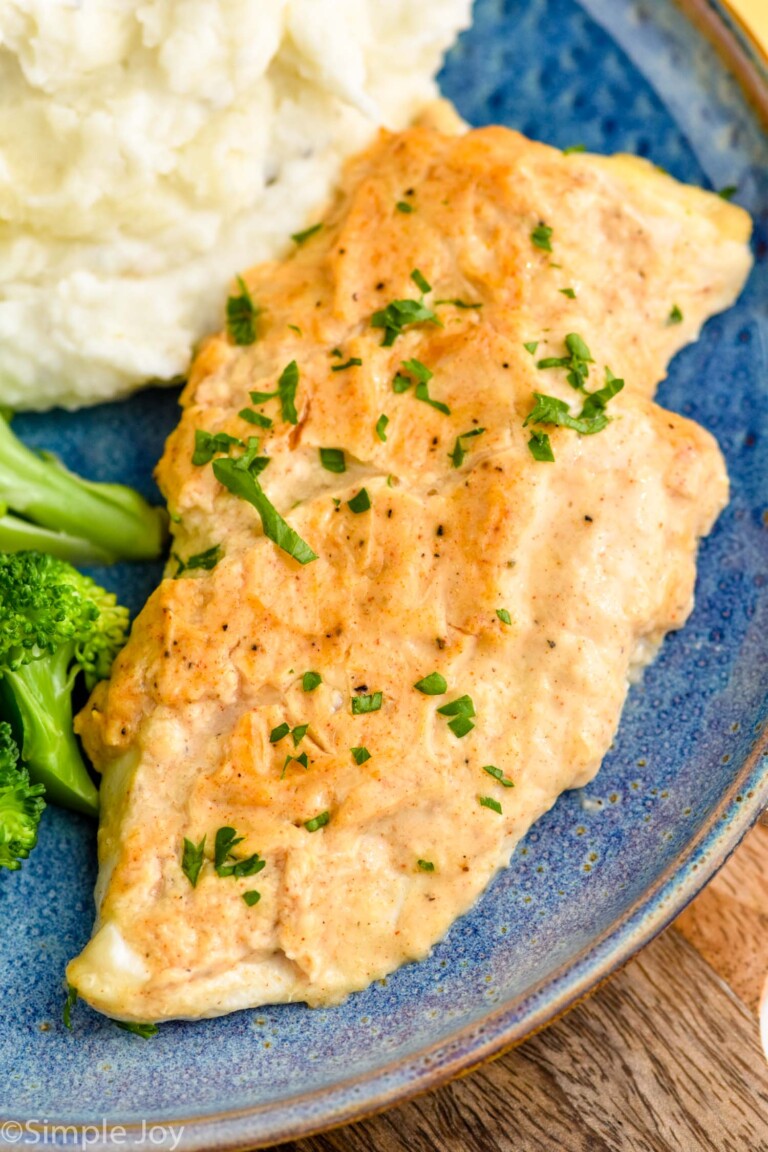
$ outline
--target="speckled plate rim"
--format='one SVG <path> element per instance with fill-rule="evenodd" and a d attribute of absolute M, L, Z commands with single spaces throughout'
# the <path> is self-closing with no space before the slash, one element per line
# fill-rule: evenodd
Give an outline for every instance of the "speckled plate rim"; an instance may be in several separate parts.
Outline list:
<path fill-rule="evenodd" d="M 503 1055 L 553 1022 L 598 988 L 669 925 L 724 864 L 768 806 L 768 726 L 757 730 L 752 750 L 722 800 L 687 847 L 635 904 L 578 954 L 519 997 L 488 1013 L 481 1021 L 459 1029 L 416 1054 L 387 1063 L 376 1072 L 350 1077 L 325 1088 L 251 1108 L 175 1118 L 163 1117 L 164 1130 L 182 1132 L 178 1152 L 240 1152 L 267 1147 L 360 1120 L 432 1090 Z M 768 57 L 726 0 L 674 0 L 698 31 L 712 42 L 762 122 L 768 130 Z M 127 1147 L 145 1138 L 141 1124 L 121 1123 Z M 45 1145 L 45 1130 L 24 1119 L 27 1133 Z M 114 1147 L 107 1133 L 107 1141 L 88 1144 L 98 1152 Z"/>

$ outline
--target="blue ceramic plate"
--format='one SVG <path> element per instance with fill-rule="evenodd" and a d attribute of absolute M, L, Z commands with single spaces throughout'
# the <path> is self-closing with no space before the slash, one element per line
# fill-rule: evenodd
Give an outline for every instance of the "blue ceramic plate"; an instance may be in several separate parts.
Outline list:
<path fill-rule="evenodd" d="M 666 640 L 659 660 L 630 698 L 616 743 L 598 777 L 585 791 L 566 794 L 518 848 L 511 866 L 425 962 L 401 970 L 335 1009 L 311 1011 L 301 1005 L 275 1007 L 199 1024 L 169 1024 L 150 1042 L 129 1036 L 81 1005 L 71 1035 L 61 1025 L 63 969 L 89 936 L 95 868 L 94 828 L 85 820 L 48 808 L 39 847 L 20 874 L 0 876 L 1 969 L 0 1114 L 31 1125 L 25 1140 L 65 1143 L 53 1123 L 125 1124 L 131 1141 L 149 1140 L 143 1123 L 183 1127 L 182 1149 L 244 1149 L 340 1122 L 433 1086 L 539 1028 L 605 976 L 664 926 L 712 875 L 768 801 L 768 767 L 763 736 L 768 678 L 768 452 L 768 265 L 768 143 L 728 64 L 669 0 L 478 0 L 473 28 L 452 52 L 442 75 L 443 90 L 473 124 L 500 121 L 556 145 L 641 153 L 687 181 L 718 188 L 731 184 L 757 221 L 755 273 L 736 308 L 708 325 L 700 342 L 676 359 L 660 401 L 711 428 L 727 455 L 734 499 L 702 551 L 696 610 L 685 631 Z M 85 412 L 20 418 L 17 426 L 33 445 L 56 446 L 71 466 L 95 477 L 123 479 L 152 494 L 150 471 L 176 418 L 175 394 L 151 390 L 127 402 Z M 97 574 L 137 610 L 158 578 L 158 567 L 123 567 Z M 714 17 L 748 67 L 749 49 L 710 0 L 687 0 L 705 16 Z M 754 91 L 768 99 L 768 82 L 752 60 Z M 5 1127 L 10 1144 L 22 1131 Z"/>

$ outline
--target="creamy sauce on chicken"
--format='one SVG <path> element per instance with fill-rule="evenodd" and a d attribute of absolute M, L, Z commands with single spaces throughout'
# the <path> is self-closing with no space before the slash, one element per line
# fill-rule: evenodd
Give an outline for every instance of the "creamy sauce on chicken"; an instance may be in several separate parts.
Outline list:
<path fill-rule="evenodd" d="M 207 1016 L 278 1000 L 330 1004 L 429 951 L 509 860 L 516 842 L 563 791 L 592 779 L 615 734 L 630 675 L 691 612 L 697 546 L 728 498 L 725 466 L 712 436 L 692 422 L 658 407 L 650 398 L 671 357 L 712 313 L 733 301 L 749 269 L 747 216 L 716 197 L 678 184 L 640 160 L 563 154 L 496 127 L 451 137 L 423 128 L 388 136 L 349 165 L 341 192 L 323 224 L 284 262 L 259 266 L 245 276 L 256 340 L 241 347 L 225 332 L 208 340 L 193 364 L 179 424 L 157 471 L 174 519 L 176 561 L 136 622 L 128 645 L 78 721 L 86 748 L 103 775 L 97 922 L 93 938 L 67 976 L 92 1006 L 134 1021 Z M 317 559 L 308 559 L 265 513 L 218 481 L 212 459 L 238 460 L 256 433 L 260 491 Z M 530 420 L 537 393 L 548 398 L 549 419 Z M 552 424 L 552 410 L 579 421 L 577 428 Z M 602 404 L 588 399 L 614 381 Z"/>

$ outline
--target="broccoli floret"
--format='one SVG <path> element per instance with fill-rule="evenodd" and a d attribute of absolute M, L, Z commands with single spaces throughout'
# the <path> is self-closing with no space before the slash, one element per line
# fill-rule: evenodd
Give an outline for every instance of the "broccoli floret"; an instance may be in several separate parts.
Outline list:
<path fill-rule="evenodd" d="M 111 563 L 119 559 L 138 560 L 154 559 L 162 552 L 166 533 L 166 517 L 161 509 L 151 507 L 134 489 L 121 485 L 88 481 L 70 472 L 50 454 L 37 454 L 25 446 L 14 434 L 5 419 L 0 416 L 0 549 L 7 551 L 26 549 L 44 550 L 78 563 Z"/>
<path fill-rule="evenodd" d="M 45 803 L 42 797 L 45 790 L 42 784 L 31 785 L 27 771 L 18 763 L 18 748 L 13 738 L 10 726 L 0 721 L 0 868 L 18 870 L 21 866 L 21 861 L 27 858 L 37 842 L 38 827 Z"/>
<path fill-rule="evenodd" d="M 44 784 L 48 800 L 92 815 L 98 811 L 98 793 L 85 765 L 72 727 L 72 691 L 78 675 L 82 670 L 88 690 L 109 674 L 113 659 L 125 642 L 128 625 L 128 611 L 116 603 L 115 597 L 65 562 L 48 554 L 31 552 L 0 553 L 0 715 L 12 724 L 21 745 L 21 753 L 34 782 Z"/>

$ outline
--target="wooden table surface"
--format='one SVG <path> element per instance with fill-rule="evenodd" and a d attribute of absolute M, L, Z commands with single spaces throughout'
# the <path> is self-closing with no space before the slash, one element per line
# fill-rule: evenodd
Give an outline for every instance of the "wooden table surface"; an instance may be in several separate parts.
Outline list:
<path fill-rule="evenodd" d="M 758 826 L 695 902 L 662 935 L 602 989 L 559 1022 L 499 1060 L 424 1097 L 373 1118 L 327 1134 L 279 1146 L 279 1152 L 719 1152 L 768 1152 L 768 1061 L 761 1047 L 758 1014 L 768 979 L 768 826 Z"/>

